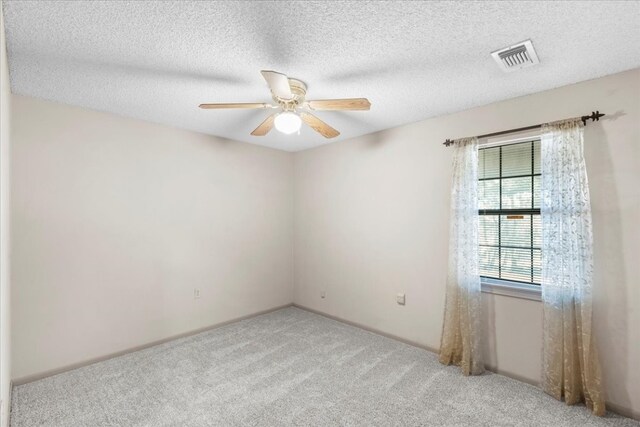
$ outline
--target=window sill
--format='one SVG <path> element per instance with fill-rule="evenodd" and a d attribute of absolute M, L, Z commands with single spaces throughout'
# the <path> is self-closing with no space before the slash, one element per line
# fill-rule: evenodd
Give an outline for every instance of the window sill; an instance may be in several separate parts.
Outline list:
<path fill-rule="evenodd" d="M 487 293 L 537 301 L 541 301 L 541 287 L 537 285 L 532 285 L 504 280 L 481 278 L 481 288 L 482 292 Z"/>

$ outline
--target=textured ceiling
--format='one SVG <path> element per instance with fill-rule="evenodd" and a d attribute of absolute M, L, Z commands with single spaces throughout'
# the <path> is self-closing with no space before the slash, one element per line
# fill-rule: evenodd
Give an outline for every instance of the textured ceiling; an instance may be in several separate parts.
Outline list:
<path fill-rule="evenodd" d="M 626 70 L 640 66 L 640 1 L 541 2 L 537 1 L 459 2 L 240 2 L 46 1 L 32 2 L 4 1 L 12 92 L 170 125 L 294 152 L 329 142 L 304 126 L 300 135 L 287 136 L 274 131 L 262 138 L 249 134 L 270 112 L 266 111 L 215 111 L 198 109 L 196 105 L 206 102 L 270 102 L 270 94 L 259 70 L 272 68 L 308 83 L 308 99 L 368 97 L 373 104 L 370 112 L 317 112 L 318 116 L 342 132 L 337 141 L 411 122 Z M 538 53 L 541 64 L 515 73 L 502 73 L 489 55 L 491 51 L 531 38 Z"/>

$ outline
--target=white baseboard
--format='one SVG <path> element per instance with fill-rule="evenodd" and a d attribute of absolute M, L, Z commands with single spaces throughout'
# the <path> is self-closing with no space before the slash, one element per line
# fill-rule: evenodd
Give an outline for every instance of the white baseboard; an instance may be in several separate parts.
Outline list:
<path fill-rule="evenodd" d="M 316 314 L 380 335 L 438 354 L 438 349 L 421 344 L 368 326 L 310 308 L 296 303 L 292 303 L 257 312 L 194 330 L 142 345 L 70 365 L 36 374 L 18 378 L 12 381 L 8 399 L 8 414 L 10 418 L 12 387 L 35 381 L 95 363 L 165 343 L 177 339 L 190 336 L 236 322 L 272 312 L 292 306 Z M 608 410 L 629 418 L 640 420 L 640 412 L 625 407 L 611 402 L 606 402 Z M 539 384 L 529 379 L 510 372 L 503 371 L 494 367 L 487 367 L 488 370 L 538 387 Z"/>
<path fill-rule="evenodd" d="M 388 333 L 379 330 L 360 323 L 341 318 L 333 315 L 295 303 L 292 303 L 293 306 L 346 324 L 402 342 L 437 354 L 439 353 L 439 349 L 434 348 Z M 606 406 L 608 411 L 633 419 L 640 420 L 640 412 L 610 402 L 606 402 Z M 487 370 L 534 386 L 539 387 L 539 383 L 530 379 L 511 372 L 505 371 L 493 366 L 486 366 Z"/>
<path fill-rule="evenodd" d="M 79 362 L 43 372 L 17 378 L 12 381 L 13 385 L 17 386 L 69 371 L 75 369 L 141 350 L 168 342 L 177 339 L 195 335 L 213 329 L 228 325 L 229 324 L 275 311 L 292 306 L 294 304 L 286 304 L 235 318 L 208 326 L 147 343 L 142 345 Z"/>
<path fill-rule="evenodd" d="M 291 304 L 297 308 L 317 314 L 364 330 L 396 340 L 415 347 L 421 348 L 434 353 L 438 353 L 438 349 L 424 345 L 415 341 L 409 340 L 399 336 L 379 330 L 357 322 L 355 322 L 336 316 L 314 309 L 295 303 Z"/>

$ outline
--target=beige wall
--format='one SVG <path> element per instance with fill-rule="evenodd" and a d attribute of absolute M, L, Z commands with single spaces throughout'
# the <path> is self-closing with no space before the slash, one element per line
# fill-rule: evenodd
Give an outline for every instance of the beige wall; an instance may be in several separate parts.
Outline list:
<path fill-rule="evenodd" d="M 121 117 L 20 96 L 13 96 L 12 206 L 13 372 L 14 380 L 96 358 L 203 327 L 292 302 L 292 186 L 293 154 Z M 201 290 L 201 298 L 194 299 L 194 287 Z"/>
<path fill-rule="evenodd" d="M 0 427 L 7 427 L 9 420 L 10 372 L 10 305 L 9 268 L 9 157 L 9 144 L 10 100 L 11 96 L 5 40 L 4 23 L 0 4 L 0 402 Z"/>
<path fill-rule="evenodd" d="M 591 189 L 595 245 L 595 320 L 608 398 L 618 409 L 640 416 L 640 371 L 635 367 L 640 359 L 640 226 L 640 69 L 428 120 L 295 154 L 294 191 L 295 245 L 295 303 L 404 338 L 432 348 L 439 348 L 444 303 L 448 237 L 451 150 L 440 144 L 446 139 L 480 134 L 581 115 L 597 109 L 608 114 L 601 122 L 589 125 L 585 132 L 585 152 Z M 539 380 L 540 368 L 542 315 L 540 302 L 488 294 L 483 294 L 487 361 L 492 368 L 534 382 Z M 406 306 L 396 305 L 396 292 L 406 292 Z"/>

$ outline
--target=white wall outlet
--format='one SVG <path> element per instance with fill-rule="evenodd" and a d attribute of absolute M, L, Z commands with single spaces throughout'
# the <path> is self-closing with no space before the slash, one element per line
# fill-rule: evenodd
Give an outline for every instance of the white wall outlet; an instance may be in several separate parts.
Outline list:
<path fill-rule="evenodd" d="M 397 304 L 401 305 L 405 305 L 405 294 L 403 293 L 398 293 L 396 296 L 396 298 Z"/>
<path fill-rule="evenodd" d="M 321 291 L 320 296 L 323 300 L 326 296 L 326 292 L 325 291 Z"/>
<path fill-rule="evenodd" d="M 200 297 L 200 290 L 199 288 L 195 288 L 194 291 L 194 299 L 199 299 Z"/>

